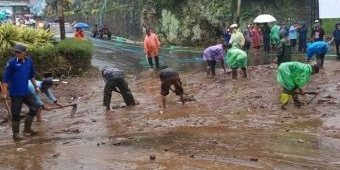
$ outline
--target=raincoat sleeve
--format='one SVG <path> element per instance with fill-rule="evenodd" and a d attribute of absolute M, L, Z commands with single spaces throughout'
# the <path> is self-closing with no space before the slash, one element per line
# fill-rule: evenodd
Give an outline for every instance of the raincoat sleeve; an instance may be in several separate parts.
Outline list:
<path fill-rule="evenodd" d="M 144 52 L 147 53 L 150 51 L 151 51 L 149 47 L 149 43 L 147 35 L 144 40 Z"/>

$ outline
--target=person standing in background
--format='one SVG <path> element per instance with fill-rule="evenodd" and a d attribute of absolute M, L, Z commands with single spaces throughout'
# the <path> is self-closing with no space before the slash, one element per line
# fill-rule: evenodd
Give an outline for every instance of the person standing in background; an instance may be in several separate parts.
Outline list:
<path fill-rule="evenodd" d="M 243 49 L 248 55 L 249 53 L 249 52 L 251 44 L 251 25 L 247 25 L 247 26 L 244 32 L 243 33 L 244 39 L 245 37 L 245 43 Z"/>
<path fill-rule="evenodd" d="M 267 23 L 264 23 L 263 30 L 262 28 L 263 38 L 264 52 L 269 52 L 270 50 L 270 36 L 271 30 Z"/>
<path fill-rule="evenodd" d="M 159 55 L 158 57 L 159 51 L 160 45 L 161 45 L 159 40 L 156 34 L 151 31 L 151 29 L 147 29 L 146 31 L 146 35 L 144 41 L 144 50 L 146 54 L 147 58 L 150 68 L 153 68 L 153 63 L 152 58 L 156 59 L 155 60 L 156 67 L 157 69 L 160 68 L 159 65 Z"/>
<path fill-rule="evenodd" d="M 307 34 L 308 30 L 306 24 L 307 23 L 302 23 L 302 27 L 301 25 L 298 29 L 299 36 L 298 34 L 299 39 L 298 37 L 299 40 L 298 45 L 298 51 L 301 52 L 305 53 L 307 48 Z"/>
<path fill-rule="evenodd" d="M 292 48 L 293 51 L 295 51 L 297 42 L 297 32 L 298 26 L 297 24 L 293 24 L 289 29 L 289 34 L 290 44 Z"/>
<path fill-rule="evenodd" d="M 252 35 L 251 40 L 252 40 L 251 43 L 253 46 L 253 48 L 258 49 L 260 48 L 260 32 L 258 24 L 254 24 L 251 35 Z"/>
<path fill-rule="evenodd" d="M 335 30 L 333 32 L 333 36 L 330 42 L 334 41 L 333 40 L 335 41 L 336 53 L 337 57 L 335 58 L 338 60 L 340 60 L 340 54 L 339 50 L 340 42 L 340 23 L 337 23 L 336 26 Z"/>

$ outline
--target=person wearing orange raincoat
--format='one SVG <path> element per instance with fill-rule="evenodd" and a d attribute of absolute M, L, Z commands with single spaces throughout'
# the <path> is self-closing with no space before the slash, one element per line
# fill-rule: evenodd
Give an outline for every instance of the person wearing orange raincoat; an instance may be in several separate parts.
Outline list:
<path fill-rule="evenodd" d="M 80 28 L 76 28 L 74 35 L 74 38 L 77 40 L 84 40 L 84 31 Z"/>
<path fill-rule="evenodd" d="M 156 34 L 152 32 L 151 33 L 151 29 L 147 29 L 146 31 L 146 35 L 144 41 L 144 50 L 146 54 L 147 58 L 150 68 L 153 68 L 153 63 L 152 58 L 156 58 L 155 59 L 156 68 L 160 68 L 159 63 L 159 59 L 158 55 L 160 46 L 160 42 Z"/>

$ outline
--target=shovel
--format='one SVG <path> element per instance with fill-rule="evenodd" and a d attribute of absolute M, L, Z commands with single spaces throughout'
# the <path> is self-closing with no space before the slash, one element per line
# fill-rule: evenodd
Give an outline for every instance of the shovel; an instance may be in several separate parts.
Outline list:
<path fill-rule="evenodd" d="M 8 99 L 7 98 L 3 100 L 5 100 L 5 105 L 8 115 L 8 121 L 10 127 L 11 125 L 11 109 L 10 108 Z"/>
<path fill-rule="evenodd" d="M 8 115 L 8 122 L 11 127 L 11 109 L 9 103 L 8 98 L 7 98 L 3 100 L 5 100 L 5 105 Z M 4 90 L 3 89 L 2 83 L 0 81 L 0 88 L 1 90 L 0 91 Z"/>
<path fill-rule="evenodd" d="M 69 104 L 61 106 L 51 107 L 45 110 L 51 110 L 58 109 L 66 107 L 72 106 L 72 109 L 70 113 L 71 117 L 72 118 L 76 112 L 77 110 L 77 104 L 75 103 L 71 103 L 73 104 Z"/>

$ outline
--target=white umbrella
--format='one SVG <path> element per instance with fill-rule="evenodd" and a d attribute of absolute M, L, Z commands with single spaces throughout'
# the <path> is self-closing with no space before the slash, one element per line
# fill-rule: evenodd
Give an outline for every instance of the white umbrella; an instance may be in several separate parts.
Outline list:
<path fill-rule="evenodd" d="M 258 16 L 254 19 L 254 21 L 252 22 L 257 23 L 265 23 L 277 21 L 272 15 L 268 14 L 263 14 Z"/>

